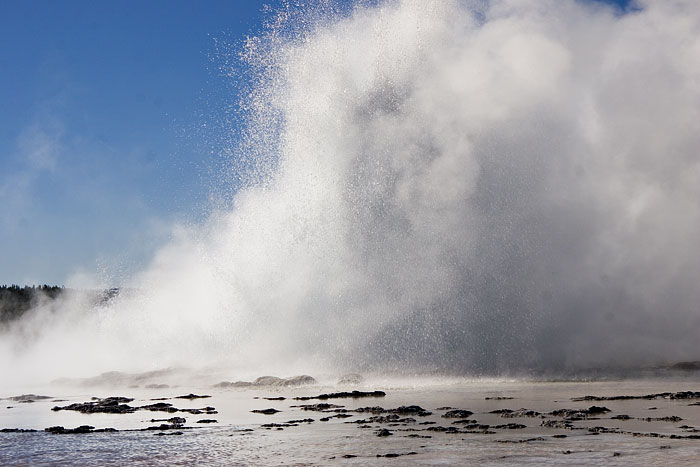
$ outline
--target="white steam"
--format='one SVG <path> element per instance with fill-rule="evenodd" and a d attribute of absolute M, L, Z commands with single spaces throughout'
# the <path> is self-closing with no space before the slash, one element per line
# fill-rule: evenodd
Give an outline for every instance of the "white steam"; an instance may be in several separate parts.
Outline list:
<path fill-rule="evenodd" d="M 143 291 L 124 294 L 113 306 L 65 317 L 61 313 L 17 355 L 10 351 L 12 339 L 3 342 L 2 365 L 23 362 L 33 371 L 45 367 L 58 374 L 217 363 L 259 374 L 274 371 L 289 374 L 321 367 L 341 371 L 374 369 L 465 372 L 569 369 L 601 365 L 640 365 L 699 357 L 700 333 L 700 8 L 695 0 L 639 2 L 639 9 L 623 15 L 598 3 L 556 0 L 507 0 L 475 3 L 415 0 L 360 7 L 346 15 L 294 13 L 263 37 L 249 42 L 245 53 L 258 79 L 245 103 L 248 125 L 236 167 L 249 178 L 228 211 L 216 212 L 205 225 L 181 231 L 129 285 Z"/>

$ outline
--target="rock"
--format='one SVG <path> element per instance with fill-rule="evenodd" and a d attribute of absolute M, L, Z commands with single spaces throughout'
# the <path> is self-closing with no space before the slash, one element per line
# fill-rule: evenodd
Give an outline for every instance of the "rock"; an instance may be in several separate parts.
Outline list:
<path fill-rule="evenodd" d="M 264 397 L 261 399 L 272 401 L 279 401 L 286 400 L 286 397 L 280 396 L 278 397 Z"/>
<path fill-rule="evenodd" d="M 371 413 L 377 414 L 386 412 L 387 410 L 382 407 L 378 406 L 372 406 L 374 407 L 369 407 L 359 408 L 355 410 L 355 412 L 362 413 L 368 412 Z"/>
<path fill-rule="evenodd" d="M 268 415 L 274 414 L 279 412 L 281 411 L 274 408 L 269 408 L 267 409 L 258 409 L 250 411 L 253 413 L 258 413 Z"/>
<path fill-rule="evenodd" d="M 570 399 L 573 401 L 597 401 L 620 400 L 635 400 L 640 399 L 647 400 L 651 400 L 659 398 L 672 399 L 700 399 L 700 392 L 690 391 L 683 391 L 674 393 L 669 392 L 659 393 L 637 396 L 630 395 L 614 396 L 587 396 Z"/>
<path fill-rule="evenodd" d="M 669 367 L 673 370 L 690 371 L 695 371 L 700 370 L 700 361 L 689 361 L 687 362 L 679 362 Z"/>
<path fill-rule="evenodd" d="M 510 400 L 514 399 L 513 397 L 501 396 L 495 396 L 493 397 L 485 397 L 485 400 Z"/>
<path fill-rule="evenodd" d="M 44 431 L 54 434 L 84 434 L 88 433 L 111 432 L 117 432 L 117 430 L 113 428 L 96 429 L 92 426 L 87 425 L 83 425 L 73 429 L 67 429 L 62 426 L 55 426 L 47 428 Z"/>
<path fill-rule="evenodd" d="M 494 414 L 499 414 L 503 418 L 511 418 L 528 417 L 532 418 L 541 415 L 540 413 L 535 411 L 526 409 L 525 408 L 521 408 L 516 410 L 506 409 L 501 409 L 488 412 Z"/>
<path fill-rule="evenodd" d="M 122 414 L 135 412 L 138 408 L 125 404 L 134 400 L 132 398 L 118 397 L 109 397 L 104 399 L 93 398 L 94 402 L 76 403 L 61 407 L 57 406 L 52 408 L 53 411 L 72 410 L 84 413 L 107 413 Z"/>
<path fill-rule="evenodd" d="M 260 426 L 263 428 L 268 428 L 266 429 L 277 428 L 282 428 L 298 426 L 298 424 L 282 423 L 283 424 L 277 423 L 270 423 L 268 424 L 264 424 Z"/>
<path fill-rule="evenodd" d="M 144 410 L 155 411 L 159 411 L 171 413 L 177 412 L 180 410 L 174 407 L 169 403 L 159 402 L 157 403 L 139 407 L 139 409 Z"/>
<path fill-rule="evenodd" d="M 153 419 L 149 420 L 153 423 L 156 422 L 168 422 L 172 424 L 182 424 L 186 423 L 186 419 L 181 417 L 173 417 L 169 419 Z"/>
<path fill-rule="evenodd" d="M 667 416 L 663 417 L 650 417 L 642 418 L 639 420 L 641 420 L 649 422 L 654 421 L 675 422 L 673 423 L 678 422 L 683 420 L 683 418 L 676 416 Z"/>
<path fill-rule="evenodd" d="M 521 429 L 526 428 L 526 425 L 514 423 L 507 423 L 509 424 L 497 425 L 492 427 L 492 428 L 497 429 Z"/>
<path fill-rule="evenodd" d="M 384 437 L 393 435 L 393 433 L 387 429 L 380 429 L 374 433 L 379 437 Z"/>
<path fill-rule="evenodd" d="M 307 404 L 303 405 L 293 406 L 291 407 L 300 408 L 301 410 L 314 411 L 321 411 L 319 412 L 327 411 L 331 409 L 338 409 L 344 407 L 338 405 L 326 403 L 320 403 L 316 404 Z"/>
<path fill-rule="evenodd" d="M 0 433 L 20 433 L 37 432 L 37 430 L 33 429 L 29 429 L 9 428 L 2 428 L 4 429 L 0 429 Z"/>
<path fill-rule="evenodd" d="M 415 405 L 409 406 L 401 406 L 395 409 L 388 410 L 388 412 L 399 414 L 412 414 L 418 416 L 428 416 L 432 414 L 432 412 L 426 410 L 419 406 Z"/>
<path fill-rule="evenodd" d="M 15 402 L 24 403 L 32 403 L 39 400 L 51 399 L 51 396 L 46 396 L 31 394 L 25 394 L 17 396 L 10 397 L 7 399 Z"/>
<path fill-rule="evenodd" d="M 409 452 L 405 453 L 388 453 L 383 455 L 379 454 L 375 456 L 380 458 L 382 457 L 387 458 L 394 458 L 407 455 L 413 455 L 418 454 L 415 452 Z"/>
<path fill-rule="evenodd" d="M 357 391 L 353 391 L 349 392 L 339 392 L 335 393 L 321 394 L 317 396 L 303 396 L 293 398 L 296 400 L 303 400 L 301 401 L 316 399 L 323 400 L 341 398 L 354 398 L 377 397 L 382 397 L 386 396 L 386 393 L 382 391 L 373 391 L 369 392 Z"/>
<path fill-rule="evenodd" d="M 146 428 L 141 431 L 151 431 L 156 430 L 160 431 L 178 429 L 182 429 L 183 425 L 180 423 L 170 423 L 168 424 L 162 424 L 158 426 L 153 426 Z"/>
<path fill-rule="evenodd" d="M 580 420 L 588 418 L 592 415 L 597 415 L 609 412 L 611 411 L 606 407 L 591 406 L 587 409 L 558 409 L 550 412 L 551 415 L 556 416 L 563 417 L 570 420 Z"/>
<path fill-rule="evenodd" d="M 218 423 L 218 421 L 214 419 L 201 419 L 196 422 L 197 423 L 203 424 Z"/>
<path fill-rule="evenodd" d="M 181 399 L 188 399 L 190 400 L 202 398 L 209 398 L 212 396 L 208 395 L 196 395 L 191 393 L 187 395 L 177 396 L 174 398 Z"/>
<path fill-rule="evenodd" d="M 472 411 L 459 409 L 456 409 L 448 411 L 446 413 L 441 416 L 444 418 L 467 418 L 474 414 L 473 413 Z"/>

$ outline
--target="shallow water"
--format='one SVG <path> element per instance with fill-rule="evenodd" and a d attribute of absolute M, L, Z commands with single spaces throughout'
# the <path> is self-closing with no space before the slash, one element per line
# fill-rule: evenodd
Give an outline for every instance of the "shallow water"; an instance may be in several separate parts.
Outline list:
<path fill-rule="evenodd" d="M 56 388 L 49 394 L 68 402 L 40 401 L 32 403 L 3 402 L 8 409 L 0 410 L 0 428 L 43 428 L 59 425 L 69 428 L 87 424 L 97 428 L 114 427 L 120 432 L 56 435 L 44 432 L 0 434 L 0 465 L 72 465 L 79 464 L 122 465 L 195 464 L 212 465 L 514 465 L 592 465 L 677 465 L 693 463 L 700 455 L 700 439 L 670 439 L 671 435 L 683 436 L 694 435 L 682 426 L 700 427 L 700 406 L 687 405 L 696 401 L 663 399 L 573 402 L 571 398 L 586 396 L 640 395 L 656 393 L 699 390 L 700 382 L 693 380 L 636 380 L 593 382 L 539 382 L 508 380 L 456 380 L 439 383 L 422 380 L 391 382 L 363 387 L 308 386 L 300 388 L 219 389 L 208 387 L 183 387 L 160 389 L 129 388 L 108 390 Z M 381 389 L 387 393 L 384 398 L 336 399 L 324 401 L 344 406 L 348 410 L 370 406 L 393 408 L 405 405 L 418 405 L 434 413 L 428 417 L 415 417 L 416 422 L 395 426 L 371 423 L 367 429 L 352 421 L 372 416 L 366 413 L 352 413 L 353 417 L 320 422 L 319 418 L 335 414 L 301 410 L 292 406 L 320 401 L 295 401 L 290 398 L 351 389 Z M 52 406 L 87 401 L 93 396 L 134 396 L 131 406 L 147 405 L 154 398 L 172 397 L 191 392 L 213 396 L 205 399 L 167 401 L 180 408 L 217 407 L 217 415 L 137 411 L 131 414 L 84 414 L 68 411 L 51 412 Z M 605 406 L 612 411 L 597 418 L 572 422 L 577 430 L 540 427 L 543 418 L 501 418 L 491 410 L 524 408 L 544 413 L 561 408 L 586 408 L 592 405 Z M 455 419 L 441 418 L 445 406 L 471 410 L 480 424 L 498 425 L 512 422 L 527 425 L 522 429 L 491 429 L 494 434 L 427 432 L 430 426 L 450 426 Z M 176 415 L 187 419 L 181 435 L 155 436 L 153 431 L 133 431 L 160 424 L 150 419 L 166 419 Z M 282 429 L 264 429 L 260 425 L 313 417 L 315 422 Z M 647 417 L 664 417 L 674 415 L 684 419 L 677 422 L 640 420 Z M 626 432 L 593 434 L 588 428 L 597 426 Z M 281 411 L 273 415 L 262 415 L 249 411 L 273 407 Z M 219 423 L 203 426 L 195 422 L 203 418 L 215 418 Z M 382 438 L 375 434 L 379 428 L 388 428 L 393 434 Z M 611 416 L 629 414 L 630 420 L 611 420 Z M 268 401 L 261 397 L 288 397 L 282 401 Z M 485 397 L 513 397 L 505 400 L 486 400 Z M 376 457 L 388 454 L 400 454 L 398 458 Z M 546 414 L 546 420 L 559 418 Z M 419 425 L 429 420 L 434 425 Z"/>

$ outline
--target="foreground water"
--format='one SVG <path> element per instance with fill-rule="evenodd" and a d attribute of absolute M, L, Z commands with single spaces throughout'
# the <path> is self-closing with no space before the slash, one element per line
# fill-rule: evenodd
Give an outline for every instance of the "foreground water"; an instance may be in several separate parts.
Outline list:
<path fill-rule="evenodd" d="M 5 465 L 178 465 L 193 464 L 218 465 L 529 465 L 594 465 L 688 465 L 700 457 L 700 440 L 696 431 L 700 426 L 700 405 L 691 405 L 699 399 L 656 398 L 591 401 L 572 401 L 583 396 L 631 396 L 699 390 L 698 379 L 670 380 L 659 379 L 586 382 L 538 382 L 514 380 L 386 381 L 349 387 L 316 385 L 293 388 L 276 387 L 220 388 L 190 386 L 153 388 L 79 388 L 64 386 L 43 388 L 51 398 L 28 403 L 6 400 L 0 415 L 0 428 L 37 429 L 37 432 L 0 433 L 0 464 Z M 141 410 L 124 414 L 87 414 L 50 408 L 111 396 L 127 396 L 134 399 L 130 406 L 149 405 L 155 398 L 182 409 L 215 407 L 217 414 L 166 413 Z M 294 397 L 356 389 L 385 391 L 385 397 L 298 401 Z M 354 412 L 359 408 L 377 406 L 388 409 L 414 405 L 430 411 L 430 415 L 405 414 L 383 420 L 369 412 Z M 55 435 L 42 430 L 51 426 L 77 427 L 83 425 L 120 430 L 115 432 Z M 587 409 L 594 405 L 611 411 L 575 418 L 565 426 L 566 417 L 551 414 L 557 409 Z M 187 420 L 179 429 L 139 431 L 176 415 Z M 341 405 L 340 411 L 321 412 L 293 407 L 322 402 Z M 494 410 L 525 408 L 539 415 L 504 418 Z M 469 421 L 443 417 L 448 407 L 470 411 Z M 267 428 L 263 424 L 281 424 L 310 417 L 314 421 Z M 189 393 L 212 397 L 192 400 L 174 398 Z M 279 412 L 268 416 L 250 411 L 275 407 Z M 203 419 L 215 419 L 217 423 L 196 423 Z M 347 418 L 336 418 L 340 412 Z"/>

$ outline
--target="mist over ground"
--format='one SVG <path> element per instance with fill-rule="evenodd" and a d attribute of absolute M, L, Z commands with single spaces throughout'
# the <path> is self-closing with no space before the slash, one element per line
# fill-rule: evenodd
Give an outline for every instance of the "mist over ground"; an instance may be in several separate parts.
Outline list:
<path fill-rule="evenodd" d="M 247 126 L 240 146 L 232 149 L 231 170 L 220 175 L 243 183 L 228 207 L 217 211 L 201 226 L 175 228 L 172 241 L 160 249 L 148 268 L 128 282 L 129 292 L 97 307 L 77 297 L 35 308 L 1 337 L 0 367 L 24 379 L 90 375 L 109 370 L 140 371 L 173 366 L 224 365 L 241 374 L 379 371 L 478 374 L 570 372 L 589 367 L 627 367 L 699 359 L 700 321 L 700 117 L 700 6 L 694 1 L 641 1 L 626 13 L 597 2 L 504 0 L 491 2 L 389 1 L 337 13 L 332 5 L 279 13 L 263 36 L 249 39 L 240 59 L 246 61 L 255 83 L 241 103 Z"/>

